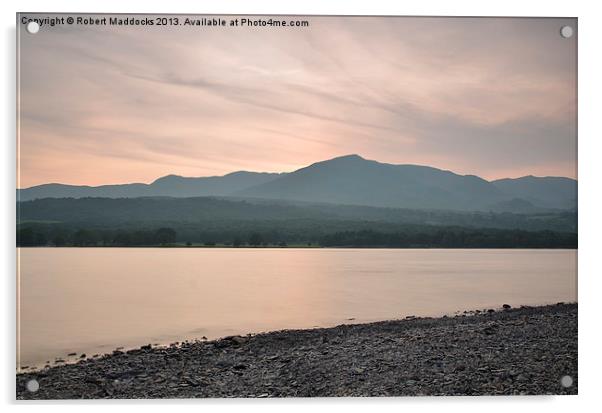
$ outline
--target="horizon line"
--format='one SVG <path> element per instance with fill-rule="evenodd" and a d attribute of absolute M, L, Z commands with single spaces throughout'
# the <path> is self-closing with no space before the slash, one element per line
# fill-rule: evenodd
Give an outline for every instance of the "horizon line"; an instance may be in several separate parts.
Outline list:
<path fill-rule="evenodd" d="M 281 175 L 286 174 L 290 174 L 317 164 L 344 158 L 358 158 L 365 161 L 378 163 L 383 165 L 402 166 L 412 166 L 430 168 L 445 172 L 449 172 L 459 176 L 475 176 L 490 183 L 501 180 L 508 179 L 512 180 L 532 177 L 535 178 L 562 178 L 577 181 L 579 179 L 566 176 L 554 175 L 550 175 L 540 176 L 531 174 L 514 177 L 504 177 L 492 179 L 486 179 L 476 174 L 459 174 L 450 169 L 445 169 L 430 165 L 414 164 L 406 164 L 402 163 L 398 164 L 376 161 L 378 160 L 369 159 L 357 154 L 346 154 L 314 162 L 309 164 L 287 172 L 281 171 L 265 171 L 237 170 L 220 175 L 192 176 L 187 176 L 175 174 L 169 174 L 160 176 L 147 183 L 143 182 L 133 182 L 109 183 L 96 185 L 82 184 L 75 184 L 60 182 L 50 182 L 42 183 L 26 187 L 16 187 L 17 190 L 24 190 L 46 185 L 60 185 L 82 187 L 96 188 L 106 186 L 133 185 L 143 185 L 150 186 L 160 179 L 170 176 L 189 179 L 219 178 L 238 173 L 269 174 L 276 174 Z"/>

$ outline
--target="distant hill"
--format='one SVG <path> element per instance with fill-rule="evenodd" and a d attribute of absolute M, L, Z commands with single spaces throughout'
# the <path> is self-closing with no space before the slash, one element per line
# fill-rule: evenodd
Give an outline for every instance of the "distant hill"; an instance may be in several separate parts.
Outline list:
<path fill-rule="evenodd" d="M 493 185 L 503 192 L 511 196 L 524 199 L 534 205 L 547 208 L 570 209 L 575 209 L 577 205 L 577 181 L 572 179 L 561 177 L 544 177 L 526 176 L 521 178 L 513 179 L 508 178 L 492 181 Z"/>
<path fill-rule="evenodd" d="M 92 197 L 115 198 L 128 198 L 162 196 L 177 197 L 190 197 L 210 195 L 219 196 L 231 194 L 245 188 L 267 182 L 276 178 L 282 174 L 274 173 L 260 173 L 240 171 L 221 176 L 192 178 L 173 175 L 162 177 L 149 184 L 137 183 L 116 185 L 88 186 L 78 186 L 53 183 L 36 186 L 17 191 L 17 201 L 26 201 L 45 198 L 77 198 Z"/>
<path fill-rule="evenodd" d="M 152 227 L 164 226 L 177 228 L 179 232 L 196 230 L 203 232 L 210 228 L 222 230 L 226 229 L 259 228 L 263 231 L 284 231 L 288 228 L 317 228 L 321 231 L 333 230 L 368 229 L 388 230 L 397 225 L 444 226 L 452 225 L 462 227 L 512 229 L 535 231 L 547 230 L 565 232 L 575 232 L 577 228 L 577 214 L 573 212 L 552 212 L 525 214 L 404 209 L 307 203 L 258 199 L 253 200 L 207 197 L 184 198 L 156 197 L 118 198 L 49 198 L 20 202 L 17 211 L 19 225 L 42 224 L 107 228 Z"/>
<path fill-rule="evenodd" d="M 535 207 L 532 203 L 526 200 L 519 198 L 514 198 L 510 200 L 505 200 L 492 205 L 490 205 L 489 209 L 494 212 L 502 212 L 525 213 L 532 213 L 536 212 L 540 210 L 540 208 Z"/>
<path fill-rule="evenodd" d="M 353 205 L 378 207 L 467 211 L 527 212 L 544 212 L 551 209 L 577 209 L 577 183 L 574 179 L 553 177 L 537 178 L 532 176 L 515 179 L 503 179 L 490 182 L 474 175 L 461 175 L 432 167 L 415 165 L 393 165 L 365 159 L 357 155 L 349 155 L 315 163 L 290 173 L 263 173 L 240 171 L 223 176 L 192 178 L 170 175 L 158 179 L 150 184 L 105 185 L 96 187 L 49 184 L 18 190 L 18 201 L 25 201 L 44 198 L 86 197 L 127 198 L 162 196 L 177 197 L 224 196 Z"/>

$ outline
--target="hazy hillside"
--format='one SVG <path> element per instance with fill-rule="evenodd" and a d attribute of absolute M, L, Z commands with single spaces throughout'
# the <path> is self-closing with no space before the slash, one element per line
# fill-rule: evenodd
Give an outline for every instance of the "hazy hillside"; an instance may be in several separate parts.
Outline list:
<path fill-rule="evenodd" d="M 66 185 L 64 184 L 52 183 L 50 184 L 45 184 L 24 189 L 17 190 L 17 201 L 27 201 L 35 199 L 50 198 L 69 198 L 100 197 L 115 198 L 148 196 L 148 184 L 136 183 L 119 185 L 87 186 Z"/>
<path fill-rule="evenodd" d="M 331 225 L 335 222 L 348 222 L 363 223 L 368 228 L 375 223 L 391 224 L 442 225 L 455 225 L 465 227 L 470 227 L 535 230 L 576 231 L 577 219 L 576 214 L 568 212 L 552 213 L 524 214 L 480 212 L 462 212 L 431 210 L 418 210 L 320 204 L 292 203 L 262 200 L 250 201 L 201 197 L 199 198 L 135 198 L 113 199 L 108 198 L 54 199 L 50 198 L 17 203 L 18 222 L 70 223 L 105 226 L 118 226 L 138 223 L 149 224 L 183 224 L 200 223 L 213 225 L 218 222 L 234 223 L 268 221 L 278 223 L 279 228 L 288 223 L 304 221 L 320 222 L 324 225 Z"/>
<path fill-rule="evenodd" d="M 21 246 L 149 246 L 176 242 L 189 244 L 222 245 L 303 245 L 412 248 L 576 248 L 576 212 L 524 214 L 401 209 L 297 203 L 260 199 L 243 201 L 208 197 L 194 198 L 143 198 L 106 198 L 49 198 L 18 203 L 17 243 Z M 165 234 L 169 235 L 171 241 L 166 241 Z"/>
<path fill-rule="evenodd" d="M 572 179 L 561 177 L 541 177 L 528 176 L 515 179 L 503 179 L 492 181 L 492 184 L 505 193 L 514 197 L 521 198 L 528 201 L 532 204 L 539 206 L 551 208 L 572 209 L 576 208 L 577 204 L 577 181 Z"/>
<path fill-rule="evenodd" d="M 158 179 L 149 185 L 149 194 L 146 196 L 160 196 L 185 197 L 211 195 L 218 196 L 229 195 L 248 187 L 265 183 L 270 181 L 280 176 L 280 174 L 272 173 L 257 173 L 253 172 L 239 171 L 224 176 L 200 178 L 193 178 L 170 175 Z"/>
<path fill-rule="evenodd" d="M 117 185 L 106 185 L 94 187 L 90 186 L 80 186 L 57 184 L 46 184 L 24 189 L 17 191 L 17 200 L 24 201 L 45 198 L 63 198 L 67 197 L 78 198 L 89 197 L 122 198 L 147 197 L 154 196 L 187 197 L 210 195 L 227 195 L 248 187 L 264 183 L 276 178 L 281 175 L 274 173 L 259 173 L 240 171 L 221 176 L 192 178 L 170 175 L 160 178 L 149 184 L 137 183 Z"/>
<path fill-rule="evenodd" d="M 490 182 L 473 175 L 460 175 L 428 166 L 387 164 L 365 159 L 357 155 L 349 155 L 316 163 L 290 173 L 263 173 L 239 171 L 223 176 L 194 178 L 169 175 L 158 179 L 149 185 L 139 183 L 93 187 L 50 184 L 19 190 L 17 200 L 24 201 L 45 198 L 85 197 L 128 198 L 162 196 L 174 197 L 231 196 L 277 200 L 298 201 L 394 208 L 511 212 L 524 213 L 545 212 L 550 209 L 577 209 L 577 182 L 571 179 L 554 177 L 538 178 L 532 176 L 515 179 L 503 179 Z"/>

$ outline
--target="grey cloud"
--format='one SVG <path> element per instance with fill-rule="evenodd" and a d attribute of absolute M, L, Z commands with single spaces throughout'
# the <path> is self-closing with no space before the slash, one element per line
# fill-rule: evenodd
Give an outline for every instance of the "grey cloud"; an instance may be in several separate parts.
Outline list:
<path fill-rule="evenodd" d="M 479 19 L 343 17 L 309 17 L 310 29 L 272 31 L 252 29 L 195 32 L 178 28 L 140 30 L 131 28 L 51 28 L 36 36 L 21 37 L 21 154 L 27 161 L 22 171 L 23 182 L 31 184 L 72 179 L 72 168 L 89 163 L 113 163 L 121 175 L 96 178 L 84 174 L 75 178 L 150 181 L 163 173 L 198 175 L 230 172 L 235 169 L 290 170 L 316 160 L 347 153 L 359 153 L 371 158 L 396 163 L 419 163 L 491 177 L 516 171 L 575 175 L 576 41 L 561 38 L 557 31 L 562 24 L 577 24 L 574 19 Z M 127 160 L 137 163 L 129 176 Z"/>

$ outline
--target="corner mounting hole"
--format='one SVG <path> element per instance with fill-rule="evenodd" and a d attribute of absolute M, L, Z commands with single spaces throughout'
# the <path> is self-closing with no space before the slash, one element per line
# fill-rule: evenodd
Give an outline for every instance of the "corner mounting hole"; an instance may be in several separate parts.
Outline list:
<path fill-rule="evenodd" d="M 40 30 L 40 26 L 37 22 L 33 21 L 30 21 L 26 26 L 26 30 L 31 34 L 35 34 Z"/>
<path fill-rule="evenodd" d="M 574 32 L 572 27 L 567 25 L 561 28 L 560 33 L 563 38 L 568 38 L 572 37 Z"/>
<path fill-rule="evenodd" d="M 561 384 L 564 388 L 568 388 L 572 386 L 573 384 L 573 380 L 571 376 L 567 375 L 566 375 L 561 378 Z"/>
<path fill-rule="evenodd" d="M 40 386 L 38 381 L 34 379 L 27 381 L 26 387 L 28 391 L 33 393 L 38 391 Z"/>

